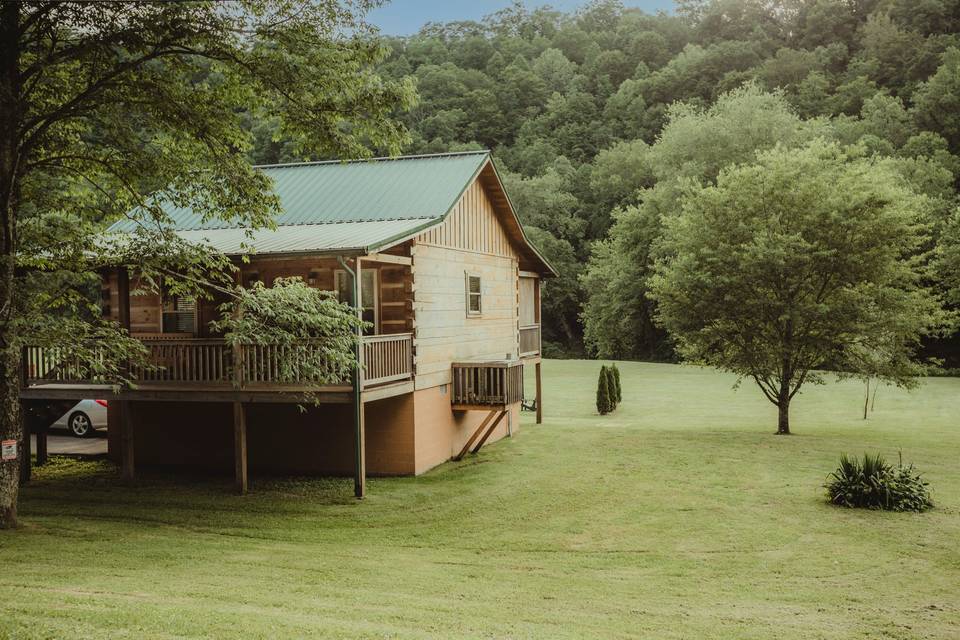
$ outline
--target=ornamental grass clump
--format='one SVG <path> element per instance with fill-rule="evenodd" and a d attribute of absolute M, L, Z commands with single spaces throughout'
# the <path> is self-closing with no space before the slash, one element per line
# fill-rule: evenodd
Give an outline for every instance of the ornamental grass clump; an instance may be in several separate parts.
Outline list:
<path fill-rule="evenodd" d="M 861 508 L 897 511 L 912 511 L 921 512 L 933 507 L 928 488 L 928 484 L 912 466 L 903 466 L 901 459 L 896 468 L 890 464 L 879 454 L 874 455 L 864 454 L 863 459 L 852 458 L 842 454 L 839 468 L 830 475 L 826 487 L 829 498 L 833 504 L 850 508 Z"/>

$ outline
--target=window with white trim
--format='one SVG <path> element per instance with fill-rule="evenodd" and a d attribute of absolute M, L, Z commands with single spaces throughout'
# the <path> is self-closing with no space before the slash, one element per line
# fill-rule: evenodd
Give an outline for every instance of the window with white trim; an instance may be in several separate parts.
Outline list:
<path fill-rule="evenodd" d="M 466 312 L 468 316 L 479 316 L 482 312 L 482 285 L 480 276 L 472 274 L 466 273 L 465 278 L 466 302 Z"/>

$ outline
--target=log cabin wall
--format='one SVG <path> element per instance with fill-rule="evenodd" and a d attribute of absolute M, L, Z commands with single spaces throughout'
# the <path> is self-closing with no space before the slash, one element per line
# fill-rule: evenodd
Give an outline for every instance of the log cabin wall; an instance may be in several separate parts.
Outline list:
<path fill-rule="evenodd" d="M 138 292 L 140 288 L 139 278 L 130 277 L 130 310 L 131 334 L 147 334 L 160 333 L 162 329 L 162 307 L 160 296 L 155 294 Z M 110 273 L 104 276 L 102 292 L 103 310 L 104 316 L 119 322 L 119 299 L 117 277 L 116 273 Z"/>
<path fill-rule="evenodd" d="M 376 270 L 378 286 L 377 315 L 380 323 L 376 333 L 389 334 L 407 332 L 413 330 L 413 281 L 410 266 L 367 262 L 362 267 Z M 311 286 L 328 291 L 335 291 L 335 273 L 342 268 L 334 257 L 273 258 L 265 256 L 252 258 L 249 263 L 240 265 L 240 277 L 243 285 L 248 286 L 256 279 L 270 286 L 277 278 L 300 276 Z M 163 333 L 163 301 L 158 294 L 130 295 L 131 333 L 145 337 Z M 207 324 L 220 316 L 218 307 L 228 299 L 224 294 L 214 292 L 212 299 L 200 299 L 196 307 L 196 337 L 214 337 Z M 119 301 L 116 274 L 111 273 L 104 276 L 102 294 L 104 316 L 116 321 L 119 317 Z M 390 252 L 395 255 L 404 255 L 409 248 L 407 243 Z M 131 293 L 138 289 L 139 281 L 133 276 L 130 285 Z"/>
<path fill-rule="evenodd" d="M 518 355 L 518 290 L 519 258 L 481 181 L 476 179 L 465 192 L 445 221 L 415 238 L 412 250 L 415 279 L 415 312 L 416 386 L 418 390 L 450 383 L 451 362 L 474 359 L 501 359 Z M 467 313 L 467 275 L 479 276 L 481 283 L 481 313 L 472 316 Z"/>
<path fill-rule="evenodd" d="M 413 327 L 412 273 L 409 266 L 362 261 L 363 270 L 375 270 L 378 291 L 376 315 L 378 319 L 377 334 L 393 334 L 411 331 Z M 255 277 L 270 286 L 276 278 L 299 276 L 312 286 L 327 291 L 336 291 L 336 272 L 343 270 L 335 258 L 314 257 L 310 258 L 277 258 L 263 257 L 252 259 L 250 263 L 241 266 L 241 276 L 244 286 L 249 286 Z M 403 245 L 391 254 L 402 255 L 407 246 Z M 223 300 L 208 305 L 213 311 Z"/>

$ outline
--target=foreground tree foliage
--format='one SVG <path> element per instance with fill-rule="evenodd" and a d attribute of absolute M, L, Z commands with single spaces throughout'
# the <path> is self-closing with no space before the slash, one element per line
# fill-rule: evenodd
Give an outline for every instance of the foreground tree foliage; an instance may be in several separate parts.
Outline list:
<path fill-rule="evenodd" d="M 355 309 L 339 301 L 335 292 L 323 291 L 309 286 L 300 277 L 276 278 L 269 288 L 258 280 L 250 288 L 237 287 L 234 291 L 234 299 L 220 306 L 221 318 L 210 325 L 213 330 L 222 333 L 227 344 L 237 347 L 248 345 L 270 345 L 278 347 L 283 355 L 277 362 L 279 379 L 289 381 L 310 380 L 318 384 L 341 383 L 349 379 L 357 361 L 354 355 L 362 325 Z"/>
<path fill-rule="evenodd" d="M 180 294 L 204 295 L 211 279 L 229 282 L 230 261 L 179 242 L 165 227 L 164 203 L 201 212 L 205 217 L 235 220 L 254 228 L 270 225 L 277 205 L 266 178 L 251 168 L 247 155 L 255 138 L 249 127 L 251 117 L 269 123 L 288 149 L 300 157 L 369 155 L 369 147 L 397 152 L 407 136 L 393 116 L 413 103 L 411 82 L 383 80 L 374 69 L 386 53 L 358 18 L 372 3 L 362 0 L 346 6 L 335 0 L 249 0 L 230 3 L 207 2 L 169 3 L 3 2 L 0 6 L 0 409 L 0 439 L 21 439 L 18 387 L 21 346 L 26 343 L 71 345 L 79 356 L 92 354 L 91 340 L 98 340 L 104 371 L 119 374 L 125 361 L 143 356 L 143 349 L 121 331 L 100 319 L 94 294 L 99 291 L 99 266 L 124 264 L 143 276 L 142 286 Z M 18 461 L 0 463 L 0 529 L 16 523 Z M 140 232 L 123 241 L 99 241 L 104 222 L 128 214 L 140 222 Z"/>
<path fill-rule="evenodd" d="M 902 386 L 913 385 L 922 368 L 914 361 L 921 337 L 945 328 L 948 318 L 937 295 L 925 282 L 927 256 L 923 249 L 929 239 L 929 200 L 906 187 L 883 161 L 848 156 L 838 145 L 816 140 L 798 151 L 779 148 L 759 154 L 755 163 L 721 171 L 715 186 L 688 185 L 679 214 L 667 217 L 653 276 L 649 280 L 651 296 L 657 301 L 657 318 L 670 331 L 682 356 L 689 361 L 715 366 L 753 380 L 779 412 L 777 434 L 789 434 L 789 405 L 804 384 L 823 380 L 817 369 L 831 368 L 847 375 L 868 374 Z"/>

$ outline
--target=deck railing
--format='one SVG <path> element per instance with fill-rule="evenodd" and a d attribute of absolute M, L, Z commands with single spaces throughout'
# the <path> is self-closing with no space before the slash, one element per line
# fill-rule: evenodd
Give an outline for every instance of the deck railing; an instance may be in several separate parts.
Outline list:
<path fill-rule="evenodd" d="M 86 360 L 82 361 L 69 350 L 61 347 L 42 347 L 28 346 L 23 349 L 22 357 L 23 379 L 27 384 L 60 383 L 76 382 L 81 383 L 104 384 L 108 383 L 97 366 L 96 359 L 92 361 Z"/>
<path fill-rule="evenodd" d="M 521 357 L 541 354 L 541 336 L 540 325 L 535 324 L 533 325 L 521 326 L 519 329 L 519 354 Z"/>
<path fill-rule="evenodd" d="M 523 363 L 518 361 L 471 362 L 453 363 L 452 368 L 453 391 L 450 399 L 454 407 L 505 406 L 521 401 L 523 397 Z"/>
<path fill-rule="evenodd" d="M 132 378 L 145 383 L 231 384 L 234 378 L 232 348 L 220 340 L 172 339 L 162 339 L 150 338 L 142 341 L 148 350 L 148 361 L 154 366 L 150 368 L 134 368 L 131 372 Z"/>
<path fill-rule="evenodd" d="M 307 373 L 315 367 L 300 368 L 300 363 L 315 359 L 317 350 L 323 348 L 317 341 L 293 345 L 246 345 L 232 346 L 219 339 L 163 338 L 152 337 L 141 340 L 148 351 L 149 367 L 135 367 L 130 370 L 131 379 L 152 386 L 187 385 L 240 387 L 281 385 L 312 386 L 318 382 Z M 28 386 L 40 384 L 110 384 L 116 381 L 106 379 L 101 368 L 82 363 L 64 348 L 30 346 L 25 348 L 23 357 L 24 381 Z M 365 387 L 413 378 L 413 355 L 412 333 L 363 337 L 361 353 Z"/>
<path fill-rule="evenodd" d="M 410 333 L 371 336 L 365 337 L 362 342 L 362 360 L 364 364 L 364 382 L 365 386 L 412 378 L 413 364 L 413 337 Z"/>

